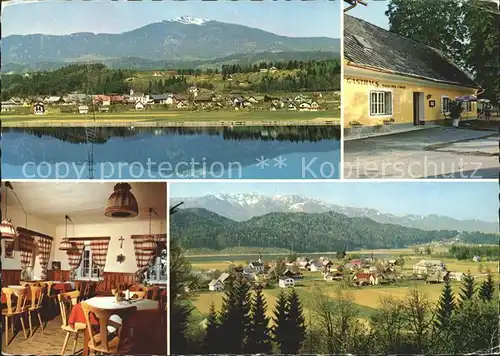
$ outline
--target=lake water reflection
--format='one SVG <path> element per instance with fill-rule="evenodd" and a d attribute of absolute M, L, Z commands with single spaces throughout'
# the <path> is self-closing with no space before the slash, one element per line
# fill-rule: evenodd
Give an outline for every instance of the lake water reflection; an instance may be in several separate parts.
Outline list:
<path fill-rule="evenodd" d="M 340 139 L 340 128 L 336 126 L 298 126 L 276 127 L 145 128 L 112 127 L 104 128 L 18 128 L 2 129 L 2 179 L 206 179 L 225 178 L 240 179 L 339 179 Z"/>

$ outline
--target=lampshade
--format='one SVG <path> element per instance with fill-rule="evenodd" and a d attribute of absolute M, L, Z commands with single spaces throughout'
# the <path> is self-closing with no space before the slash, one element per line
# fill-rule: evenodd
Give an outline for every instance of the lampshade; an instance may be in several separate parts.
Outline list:
<path fill-rule="evenodd" d="M 119 183 L 114 186 L 114 191 L 109 198 L 105 210 L 105 216 L 115 218 L 125 218 L 136 217 L 138 214 L 138 205 L 137 201 L 135 197 L 131 191 L 131 186 L 127 183 Z"/>
<path fill-rule="evenodd" d="M 71 250 L 73 247 L 69 239 L 67 238 L 63 238 L 61 241 L 59 248 L 59 250 L 66 251 Z"/>
<path fill-rule="evenodd" d="M 153 237 L 151 236 L 149 236 L 142 244 L 141 249 L 144 250 L 149 251 L 156 250 L 157 246 L 157 244 Z"/>
<path fill-rule="evenodd" d="M 13 224 L 11 223 L 10 219 L 3 219 L 1 223 L 0 230 L 2 240 L 3 239 L 14 239 L 17 237 L 17 233 L 15 228 Z"/>

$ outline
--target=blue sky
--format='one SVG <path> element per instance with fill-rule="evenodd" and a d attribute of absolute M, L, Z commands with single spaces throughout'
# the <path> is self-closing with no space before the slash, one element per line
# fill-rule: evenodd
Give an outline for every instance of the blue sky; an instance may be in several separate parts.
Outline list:
<path fill-rule="evenodd" d="M 364 207 L 376 209 L 382 212 L 398 215 L 411 214 L 427 215 L 432 214 L 438 214 L 459 219 L 478 219 L 486 221 L 498 221 L 498 182 L 344 182 L 338 183 L 316 181 L 312 183 L 243 183 L 233 182 L 170 183 L 170 196 L 175 198 L 184 197 L 193 197 L 219 193 L 231 194 L 244 193 L 254 193 L 262 195 L 297 195 L 316 198 L 336 204 L 353 207 Z"/>
<path fill-rule="evenodd" d="M 150 23 L 163 21 L 186 15 L 224 22 L 236 23 L 265 30 L 282 35 L 297 37 L 320 36 L 340 38 L 340 20 L 341 6 L 339 0 L 307 2 L 299 1 L 258 2 L 240 1 L 236 2 L 222 1 L 187 1 L 183 2 L 161 1 L 140 1 L 136 2 L 118 1 L 75 1 L 53 0 L 44 2 L 32 1 L 26 4 L 16 4 L 6 5 L 2 1 L 2 35 L 41 33 L 46 34 L 68 34 L 77 32 L 118 33 L 134 29 Z"/>
<path fill-rule="evenodd" d="M 361 19 L 388 30 L 389 28 L 389 22 L 388 17 L 384 14 L 387 10 L 389 2 L 388 0 L 364 0 L 367 2 L 367 6 L 358 5 L 347 13 L 348 14 Z"/>

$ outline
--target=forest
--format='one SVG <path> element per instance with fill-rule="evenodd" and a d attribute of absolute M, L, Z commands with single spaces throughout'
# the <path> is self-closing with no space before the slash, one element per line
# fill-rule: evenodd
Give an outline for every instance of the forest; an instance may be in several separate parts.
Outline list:
<path fill-rule="evenodd" d="M 310 91 L 333 91 L 340 90 L 340 63 L 336 60 L 321 60 L 317 61 L 264 62 L 259 65 L 239 65 L 223 66 L 220 71 L 211 69 L 179 69 L 168 72 L 171 74 L 162 79 L 150 80 L 146 82 L 147 94 L 151 95 L 167 93 L 177 94 L 186 93 L 189 87 L 193 85 L 209 90 L 214 90 L 214 85 L 209 80 L 197 80 L 197 76 L 221 73 L 223 81 L 227 79 L 229 74 L 259 72 L 262 67 L 290 68 L 296 71 L 285 76 L 264 75 L 262 80 L 250 83 L 245 88 L 245 92 Z M 131 89 L 136 90 L 142 88 L 144 83 L 135 80 L 141 72 L 131 69 L 111 69 L 102 64 L 71 64 L 52 71 L 37 71 L 28 75 L 16 74 L 2 74 L 2 100 L 7 100 L 12 97 L 26 97 L 42 95 L 65 95 L 72 92 L 95 94 L 128 94 Z M 228 81 L 225 91 L 229 92 L 242 89 Z"/>
<path fill-rule="evenodd" d="M 183 209 L 171 218 L 171 237 L 178 238 L 183 248 L 196 248 L 203 247 L 217 250 L 229 247 L 240 246 L 291 248 L 298 252 L 312 252 L 335 251 L 348 247 L 349 250 L 362 249 L 395 248 L 403 248 L 412 245 L 429 243 L 433 241 L 442 241 L 458 235 L 457 231 L 442 230 L 438 231 L 428 231 L 396 225 L 379 223 L 367 218 L 350 217 L 334 212 L 310 214 L 306 213 L 272 213 L 257 217 L 241 222 L 231 220 L 204 209 Z M 490 243 L 494 240 L 498 241 L 498 236 L 491 234 L 483 234 L 479 233 L 484 243 Z M 468 239 L 475 239 L 475 233 L 467 233 Z"/>

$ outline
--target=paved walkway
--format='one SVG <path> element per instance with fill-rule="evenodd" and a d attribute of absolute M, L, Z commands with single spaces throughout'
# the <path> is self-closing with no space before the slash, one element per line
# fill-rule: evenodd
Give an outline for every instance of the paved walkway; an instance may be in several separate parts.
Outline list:
<path fill-rule="evenodd" d="M 498 178 L 499 168 L 498 148 L 499 136 L 496 132 L 461 129 L 447 127 L 440 127 L 431 129 L 345 142 L 344 147 L 344 179 L 379 178 Z"/>

